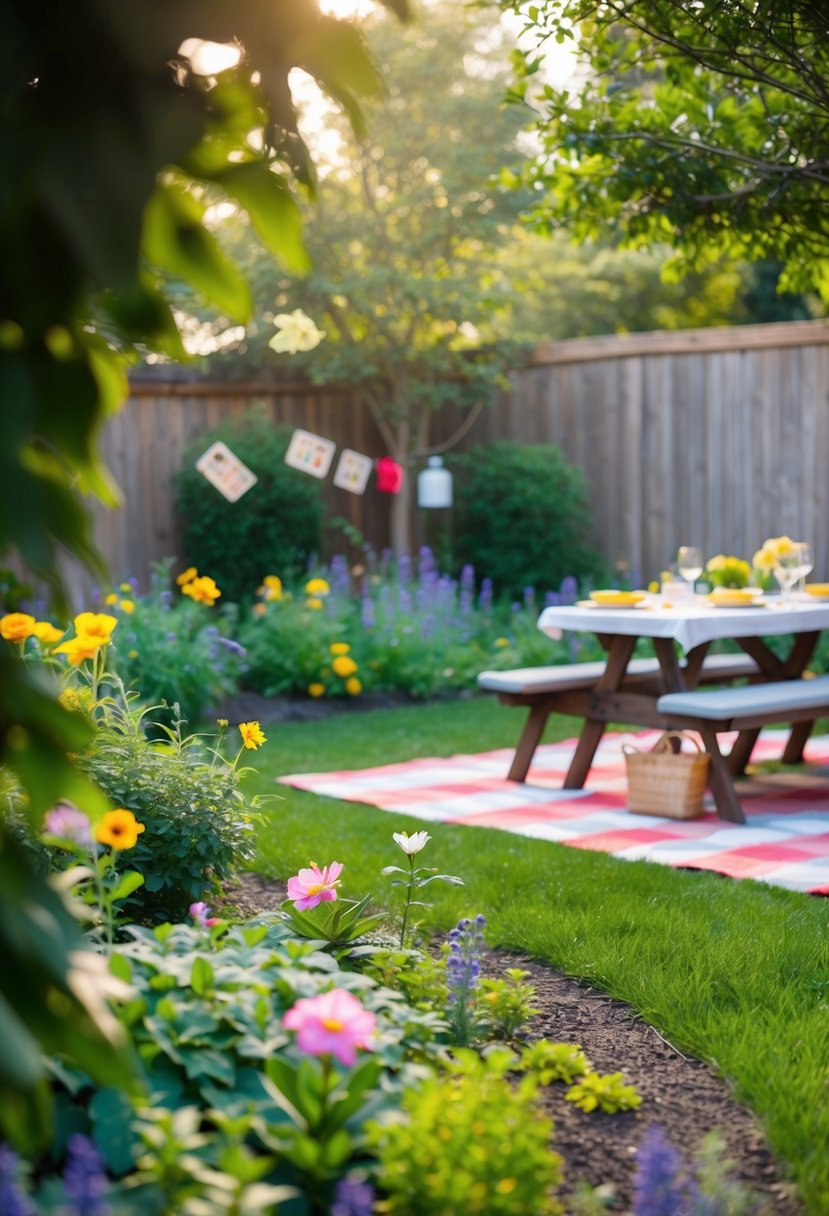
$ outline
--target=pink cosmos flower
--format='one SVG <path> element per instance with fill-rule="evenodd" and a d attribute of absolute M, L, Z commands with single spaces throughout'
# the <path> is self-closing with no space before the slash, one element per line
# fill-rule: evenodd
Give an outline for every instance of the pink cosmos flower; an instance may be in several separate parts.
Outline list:
<path fill-rule="evenodd" d="M 311 863 L 310 867 L 301 869 L 297 875 L 289 878 L 287 888 L 287 898 L 293 901 L 297 910 L 302 911 L 312 908 L 324 901 L 332 901 L 337 899 L 336 888 L 339 884 L 339 877 L 343 868 L 343 863 L 333 862 L 321 869 L 315 863 Z"/>
<path fill-rule="evenodd" d="M 209 916 L 210 910 L 209 906 L 203 901 L 199 901 L 191 904 L 189 908 L 189 913 L 196 923 L 202 927 L 208 928 L 220 923 L 220 918 Z"/>
<path fill-rule="evenodd" d="M 333 1055 L 345 1066 L 351 1066 L 356 1061 L 356 1048 L 370 1050 L 375 1028 L 375 1015 L 362 1007 L 357 999 L 347 991 L 334 989 L 311 998 L 300 998 L 285 1015 L 283 1021 L 284 1028 L 297 1031 L 297 1045 L 300 1051 L 312 1055 Z"/>

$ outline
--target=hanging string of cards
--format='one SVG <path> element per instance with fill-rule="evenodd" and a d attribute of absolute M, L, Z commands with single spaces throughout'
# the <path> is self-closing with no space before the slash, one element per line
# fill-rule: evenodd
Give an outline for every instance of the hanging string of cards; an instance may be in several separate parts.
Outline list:
<path fill-rule="evenodd" d="M 377 460 L 349 448 L 342 448 L 333 477 L 333 485 L 360 496 L 365 492 L 371 472 L 376 466 L 376 488 L 383 493 L 398 493 L 402 486 L 404 471 L 401 465 L 387 457 L 382 457 Z M 256 483 L 258 477 L 222 442 L 214 442 L 196 462 L 196 467 L 230 502 L 235 502 Z M 296 429 L 293 434 L 285 456 L 285 464 L 318 479 L 327 478 L 337 446 L 333 441 L 302 429 Z"/>

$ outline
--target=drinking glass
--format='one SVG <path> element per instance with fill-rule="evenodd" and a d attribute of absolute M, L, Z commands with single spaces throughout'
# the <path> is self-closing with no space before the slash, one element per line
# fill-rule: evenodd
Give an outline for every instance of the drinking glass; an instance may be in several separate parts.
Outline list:
<path fill-rule="evenodd" d="M 678 551 L 677 565 L 679 572 L 689 585 L 693 592 L 695 582 L 701 575 L 703 568 L 702 550 L 698 547 L 692 546 L 681 546 Z"/>
<path fill-rule="evenodd" d="M 780 587 L 780 604 L 787 607 L 791 602 L 791 592 L 794 585 L 811 567 L 810 563 L 804 565 L 803 546 L 796 542 L 785 553 L 776 555 L 773 568 L 775 577 Z"/>
<path fill-rule="evenodd" d="M 799 552 L 799 559 L 798 590 L 802 592 L 804 587 L 806 577 L 811 571 L 814 565 L 810 545 L 804 542 L 799 542 L 796 546 Z"/>

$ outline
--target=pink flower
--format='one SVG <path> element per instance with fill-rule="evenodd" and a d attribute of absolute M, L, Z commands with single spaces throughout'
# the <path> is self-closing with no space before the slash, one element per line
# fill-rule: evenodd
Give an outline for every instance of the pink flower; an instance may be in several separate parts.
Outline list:
<path fill-rule="evenodd" d="M 339 876 L 343 868 L 342 863 L 333 862 L 321 869 L 313 862 L 309 868 L 300 869 L 299 873 L 288 880 L 287 893 L 288 899 L 294 901 L 297 910 L 302 911 L 315 907 L 321 902 L 337 900 L 336 888 L 339 884 Z"/>
<path fill-rule="evenodd" d="M 284 1016 L 283 1023 L 286 1029 L 297 1031 L 297 1045 L 302 1052 L 313 1055 L 334 1055 L 344 1066 L 351 1066 L 356 1061 L 356 1048 L 371 1049 L 370 1042 L 375 1032 L 375 1018 L 373 1013 L 364 1009 L 353 995 L 344 990 L 334 989 L 311 998 L 301 998 Z"/>
<path fill-rule="evenodd" d="M 189 909 L 189 913 L 196 923 L 202 927 L 212 927 L 221 922 L 219 917 L 209 917 L 210 908 L 204 901 L 198 901 L 190 905 Z"/>

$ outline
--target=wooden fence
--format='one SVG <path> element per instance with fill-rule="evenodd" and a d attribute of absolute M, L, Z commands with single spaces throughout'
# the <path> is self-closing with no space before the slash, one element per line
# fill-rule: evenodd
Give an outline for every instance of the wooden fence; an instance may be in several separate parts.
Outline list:
<path fill-rule="evenodd" d="M 787 533 L 814 543 L 816 577 L 829 578 L 829 323 L 807 322 L 608 337 L 554 343 L 538 348 L 494 407 L 484 411 L 463 440 L 463 446 L 506 439 L 559 445 L 569 460 L 584 470 L 590 489 L 595 542 L 611 562 L 628 564 L 636 580 L 655 577 L 682 543 L 700 544 L 707 555 L 722 552 L 750 556 L 767 536 Z M 260 401 L 278 423 L 300 426 L 375 457 L 384 453 L 376 427 L 343 390 L 258 383 L 222 383 L 159 378 L 160 368 L 149 379 L 135 379 L 129 403 L 109 424 L 103 439 L 104 454 L 124 494 L 124 506 L 115 513 L 94 509 L 95 535 L 116 579 L 132 573 L 144 580 L 151 562 L 184 555 L 174 509 L 173 476 L 185 447 L 229 415 L 239 415 Z M 329 480 L 325 488 L 329 516 L 343 518 L 380 549 L 388 540 L 388 499 L 371 488 L 362 499 L 334 487 Z M 73 574 L 73 599 L 88 594 L 83 577 Z M 335 530 L 327 543 L 336 552 L 339 537 Z"/>

